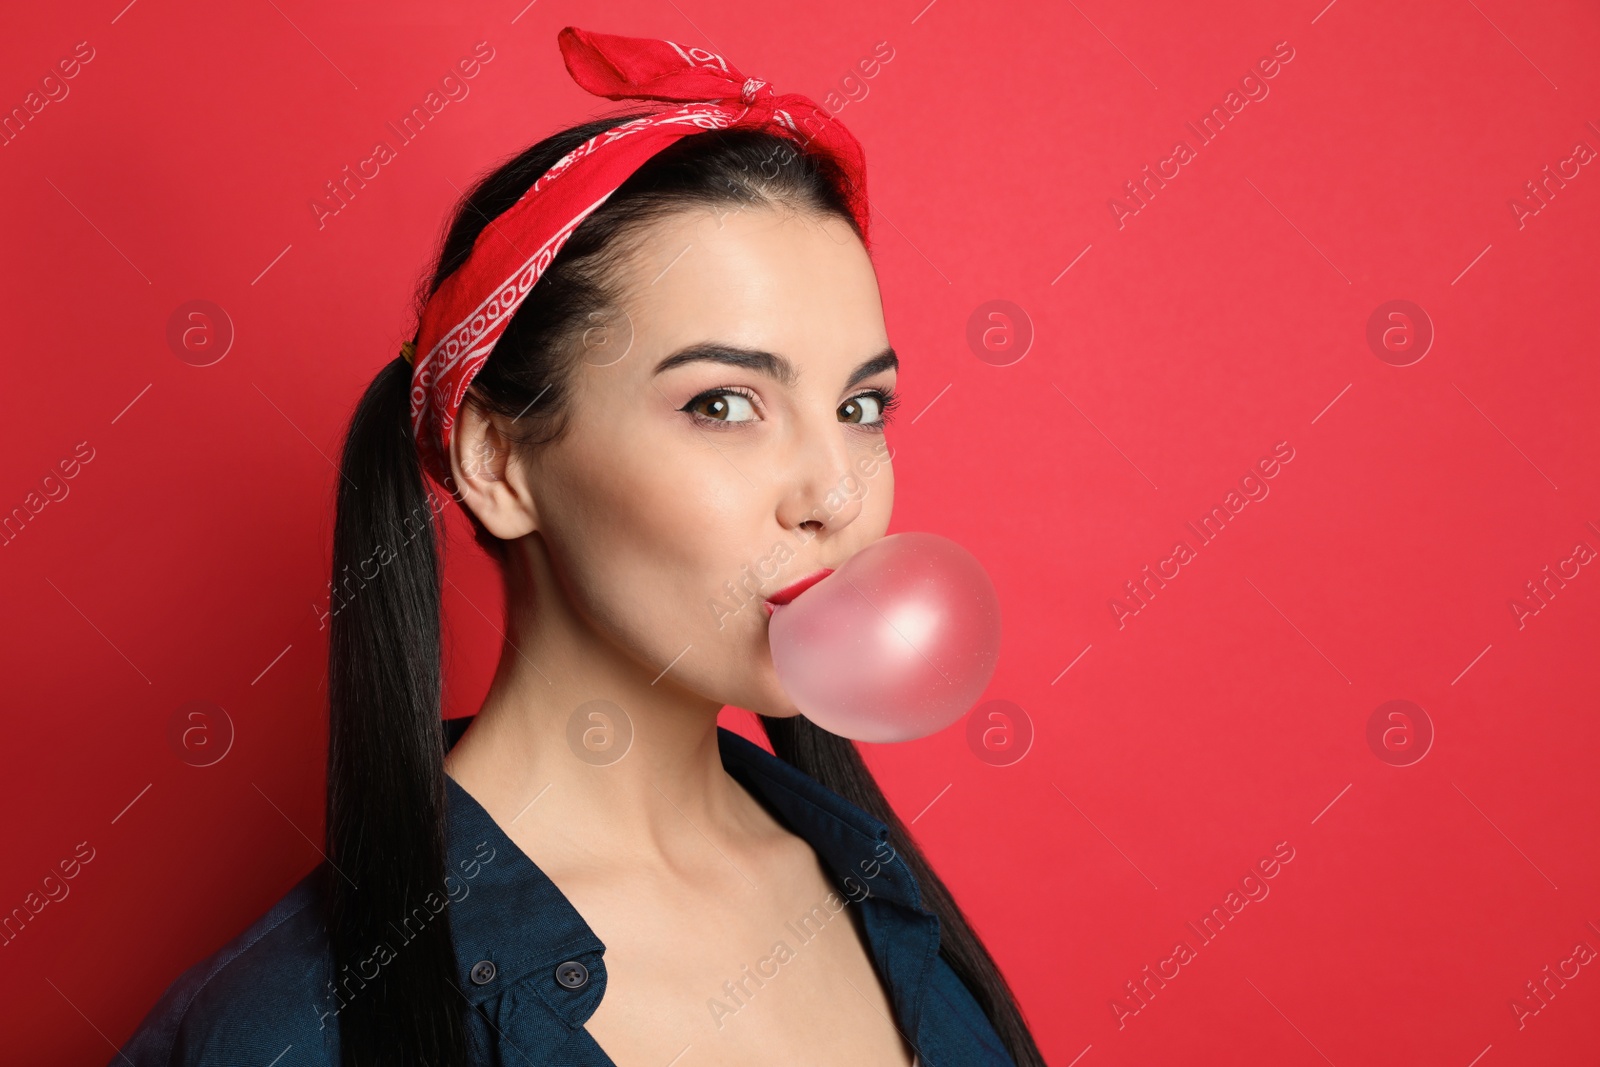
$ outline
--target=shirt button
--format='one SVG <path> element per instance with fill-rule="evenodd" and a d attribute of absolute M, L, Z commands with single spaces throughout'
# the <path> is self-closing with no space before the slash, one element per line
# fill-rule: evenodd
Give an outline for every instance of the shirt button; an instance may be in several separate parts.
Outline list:
<path fill-rule="evenodd" d="M 487 960 L 481 960 L 472 967 L 469 975 L 472 982 L 478 985 L 484 985 L 493 980 L 496 974 L 496 968 L 494 962 Z"/>
<path fill-rule="evenodd" d="M 558 965 L 555 972 L 556 979 L 563 986 L 569 989 L 577 989 L 585 985 L 588 980 L 589 974 L 588 970 L 581 962 L 574 960 L 569 960 Z"/>

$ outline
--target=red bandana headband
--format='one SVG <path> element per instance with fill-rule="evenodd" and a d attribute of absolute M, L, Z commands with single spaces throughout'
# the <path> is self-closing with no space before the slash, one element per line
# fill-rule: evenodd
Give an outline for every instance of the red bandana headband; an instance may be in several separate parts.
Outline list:
<path fill-rule="evenodd" d="M 587 92 L 607 98 L 682 102 L 596 135 L 563 157 L 513 205 L 480 233 L 467 260 L 447 278 L 424 306 L 415 344 L 403 345 L 402 352 L 413 364 L 410 411 L 412 427 L 424 468 L 442 487 L 449 487 L 448 450 L 455 419 L 468 387 L 511 318 L 575 228 L 647 160 L 684 136 L 726 128 L 769 130 L 836 161 L 850 180 L 845 193 L 863 236 L 868 232 L 864 153 L 853 135 L 805 95 L 776 93 L 767 81 L 743 75 L 719 54 L 667 41 L 590 32 L 569 25 L 558 33 L 558 43 L 570 75 Z"/>

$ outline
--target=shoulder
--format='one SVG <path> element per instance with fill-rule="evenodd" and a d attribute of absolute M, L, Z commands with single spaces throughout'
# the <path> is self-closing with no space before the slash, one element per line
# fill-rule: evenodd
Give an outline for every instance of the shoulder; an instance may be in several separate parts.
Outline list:
<path fill-rule="evenodd" d="M 326 993 L 330 967 L 327 937 L 320 906 L 322 881 L 327 875 L 325 863 L 310 873 L 234 939 L 175 978 L 112 1062 L 116 1065 L 185 1067 L 205 1063 L 273 1063 L 292 1047 L 296 1064 L 336 1064 L 336 1018 Z"/>

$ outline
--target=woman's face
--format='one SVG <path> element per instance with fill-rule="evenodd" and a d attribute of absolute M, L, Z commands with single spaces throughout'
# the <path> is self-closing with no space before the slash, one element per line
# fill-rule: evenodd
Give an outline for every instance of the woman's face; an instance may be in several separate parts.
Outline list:
<path fill-rule="evenodd" d="M 647 670 L 707 698 L 775 716 L 799 713 L 777 683 L 768 647 L 765 597 L 823 568 L 837 568 L 855 552 L 885 534 L 893 505 L 893 478 L 883 432 L 884 401 L 897 381 L 873 265 L 847 222 L 770 209 L 700 210 L 677 214 L 652 226 L 625 274 L 621 313 L 589 332 L 573 385 L 571 422 L 564 438 L 534 455 L 522 475 L 559 590 L 585 639 L 609 642 Z"/>

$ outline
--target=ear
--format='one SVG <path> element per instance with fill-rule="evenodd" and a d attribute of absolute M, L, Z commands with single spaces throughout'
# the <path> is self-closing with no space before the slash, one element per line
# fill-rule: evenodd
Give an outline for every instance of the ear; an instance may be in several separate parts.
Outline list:
<path fill-rule="evenodd" d="M 462 499 L 489 532 L 502 540 L 516 540 L 538 529 L 537 509 L 523 467 L 514 461 L 508 439 L 492 418 L 480 412 L 474 403 L 466 402 L 460 406 L 450 445 L 450 460 L 453 476 Z"/>

